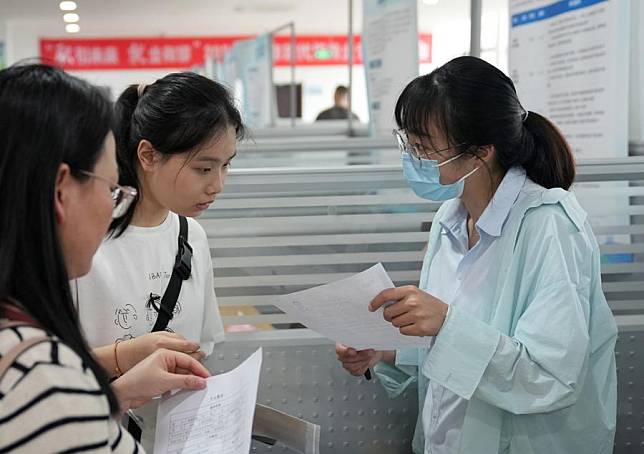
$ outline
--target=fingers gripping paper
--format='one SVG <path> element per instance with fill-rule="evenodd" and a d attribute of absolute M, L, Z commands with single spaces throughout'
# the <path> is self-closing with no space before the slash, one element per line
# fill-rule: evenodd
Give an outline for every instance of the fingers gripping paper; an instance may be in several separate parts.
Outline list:
<path fill-rule="evenodd" d="M 197 391 L 181 391 L 163 398 L 158 411 L 154 454 L 202 454 L 215 452 L 219 454 L 231 454 L 248 453 L 250 449 L 252 428 L 262 360 L 262 349 L 260 348 L 237 368 L 227 373 L 207 378 L 207 388 Z"/>
<path fill-rule="evenodd" d="M 383 290 L 394 287 L 393 283 L 380 263 L 367 270 L 345 279 L 291 294 L 277 297 L 273 304 L 285 312 L 298 318 L 299 321 L 308 327 L 333 340 L 357 349 L 371 348 L 385 350 L 427 346 L 426 338 L 401 335 L 397 329 L 383 318 L 383 309 L 370 313 L 368 307 L 371 300 Z"/>

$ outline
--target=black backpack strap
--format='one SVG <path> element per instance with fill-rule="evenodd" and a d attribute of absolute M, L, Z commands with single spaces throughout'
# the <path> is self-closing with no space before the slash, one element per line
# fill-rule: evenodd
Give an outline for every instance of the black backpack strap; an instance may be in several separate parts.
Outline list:
<path fill-rule="evenodd" d="M 139 444 L 141 442 L 142 434 L 142 428 L 136 423 L 132 417 L 128 415 L 127 424 L 127 429 L 130 434 Z"/>
<path fill-rule="evenodd" d="M 176 256 L 172 274 L 165 292 L 161 300 L 157 318 L 154 326 L 152 332 L 165 330 L 173 316 L 174 310 L 176 305 L 183 281 L 188 279 L 191 274 L 191 263 L 193 251 L 188 242 L 188 226 L 187 219 L 183 216 L 179 216 L 180 227 L 178 241 L 178 251 Z"/>
<path fill-rule="evenodd" d="M 165 330 L 173 316 L 174 310 L 176 305 L 183 281 L 188 279 L 191 274 L 191 263 L 193 251 L 188 242 L 188 226 L 187 219 L 183 216 L 179 215 L 179 224 L 178 249 L 171 277 L 160 303 L 157 318 L 154 326 L 151 332 L 161 331 Z M 142 430 L 132 418 L 128 416 L 128 431 L 137 441 L 141 441 Z"/>

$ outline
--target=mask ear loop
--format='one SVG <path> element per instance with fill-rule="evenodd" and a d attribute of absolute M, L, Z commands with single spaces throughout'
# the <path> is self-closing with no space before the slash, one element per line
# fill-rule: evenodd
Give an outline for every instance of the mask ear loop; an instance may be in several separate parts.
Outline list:
<path fill-rule="evenodd" d="M 468 173 L 460 179 L 459 178 L 459 182 L 464 180 L 466 179 L 478 171 L 481 167 L 482 166 L 479 166 L 477 167 Z"/>
<path fill-rule="evenodd" d="M 435 165 L 437 166 L 435 167 L 441 167 L 452 162 L 461 157 L 466 153 L 464 152 L 462 152 L 455 156 L 451 158 L 450 158 L 443 162 Z M 455 148 L 466 144 L 460 144 L 453 147 L 451 148 Z M 472 146 L 466 145 L 469 148 Z"/>
<path fill-rule="evenodd" d="M 441 163 L 436 164 L 436 167 L 440 167 L 439 168 L 454 161 L 464 155 L 464 153 L 461 153 Z"/>
<path fill-rule="evenodd" d="M 439 168 L 449 163 L 454 161 L 459 158 L 463 156 L 465 153 L 460 153 L 460 154 L 453 157 L 435 166 Z M 463 181 L 478 171 L 481 167 L 482 166 L 478 166 L 458 180 L 456 183 Z"/>

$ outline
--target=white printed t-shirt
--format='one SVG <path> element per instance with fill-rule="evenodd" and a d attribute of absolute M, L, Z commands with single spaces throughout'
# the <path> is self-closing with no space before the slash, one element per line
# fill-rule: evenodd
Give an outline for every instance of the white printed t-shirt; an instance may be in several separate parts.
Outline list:
<path fill-rule="evenodd" d="M 128 226 L 123 235 L 115 239 L 106 239 L 95 255 L 90 273 L 76 281 L 77 293 L 75 297 L 78 306 L 80 322 L 86 338 L 91 348 L 112 344 L 117 340 L 127 340 L 150 332 L 156 322 L 157 310 L 147 303 L 152 293 L 162 297 L 169 282 L 177 252 L 179 225 L 179 216 L 171 212 L 160 226 L 152 227 Z M 208 241 L 204 230 L 195 219 L 188 218 L 188 242 L 193 250 L 191 277 L 183 282 L 173 316 L 169 323 L 168 328 L 190 340 L 199 342 L 202 351 L 207 355 L 211 354 L 215 344 L 226 340 L 213 285 L 213 270 Z M 144 424 L 141 442 L 146 451 L 152 452 L 153 448 L 158 398 L 134 411 Z"/>
<path fill-rule="evenodd" d="M 157 310 L 148 303 L 151 293 L 162 297 L 169 282 L 177 251 L 179 224 L 179 216 L 171 212 L 161 225 L 154 227 L 129 226 L 120 238 L 105 240 L 95 255 L 90 273 L 77 281 L 77 299 L 80 321 L 89 345 L 95 347 L 112 344 L 118 339 L 127 340 L 150 332 L 157 318 Z M 194 219 L 188 218 L 188 242 L 193 250 L 191 277 L 183 282 L 173 316 L 167 327 L 190 340 L 199 342 L 202 350 L 209 356 L 215 344 L 224 341 L 224 331 L 213 287 L 213 271 L 209 245 L 204 230 Z"/>

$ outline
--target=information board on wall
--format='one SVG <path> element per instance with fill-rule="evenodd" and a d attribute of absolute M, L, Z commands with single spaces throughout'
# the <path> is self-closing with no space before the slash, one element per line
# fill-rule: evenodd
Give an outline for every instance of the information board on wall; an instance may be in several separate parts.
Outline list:
<path fill-rule="evenodd" d="M 640 152 L 644 151 L 644 30 L 641 25 L 644 25 L 644 3 L 640 0 L 636 0 L 631 3 L 631 40 L 630 83 L 630 140 L 636 143 L 637 147 Z"/>
<path fill-rule="evenodd" d="M 525 108 L 546 115 L 562 130 L 579 158 L 627 157 L 628 147 L 629 0 L 574 0 L 556 1 L 548 0 L 510 0 L 511 21 L 509 61 L 510 73 Z"/>
<path fill-rule="evenodd" d="M 393 114 L 396 101 L 403 88 L 414 78 L 418 76 L 419 60 L 417 16 L 417 0 L 363 0 L 363 24 L 362 47 L 367 86 L 371 134 L 390 134 L 394 126 Z"/>
<path fill-rule="evenodd" d="M 222 81 L 234 90 L 235 96 L 241 103 L 241 109 L 244 120 L 247 125 L 254 128 L 266 127 L 272 122 L 272 111 L 274 104 L 271 98 L 274 94 L 272 87 L 272 41 L 270 35 L 262 35 L 255 39 L 237 42 L 229 53 L 224 55 L 220 76 Z"/>

